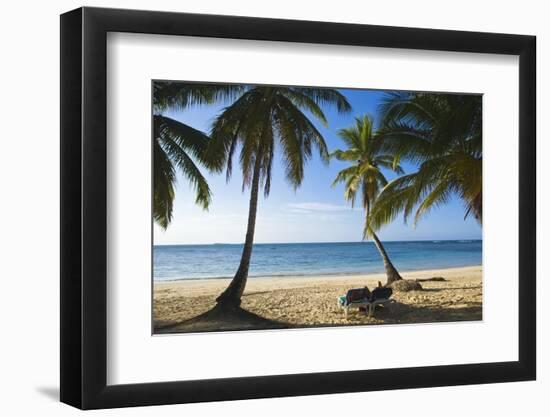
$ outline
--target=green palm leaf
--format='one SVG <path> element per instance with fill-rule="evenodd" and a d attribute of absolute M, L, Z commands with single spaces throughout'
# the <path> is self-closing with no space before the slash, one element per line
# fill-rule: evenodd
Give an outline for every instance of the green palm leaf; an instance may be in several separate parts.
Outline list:
<path fill-rule="evenodd" d="M 394 218 L 399 211 L 403 212 L 405 221 L 416 209 L 414 221 L 415 225 L 430 209 L 446 203 L 455 195 L 465 202 L 465 217 L 472 213 L 481 224 L 482 202 L 481 196 L 482 180 L 482 153 L 481 96 L 473 95 L 412 93 L 389 93 L 380 107 L 383 123 L 378 133 L 385 151 L 394 156 L 394 161 L 407 160 L 420 166 L 417 172 L 401 181 L 392 182 L 383 189 L 372 211 L 369 222 L 375 229 Z M 386 167 L 389 161 L 385 161 Z"/>
<path fill-rule="evenodd" d="M 197 204 L 206 209 L 211 201 L 211 192 L 205 178 L 194 161 L 195 160 L 207 166 L 215 166 L 220 163 L 216 158 L 207 158 L 205 153 L 208 141 L 208 137 L 203 133 L 187 125 L 165 116 L 161 113 L 167 110 L 180 110 L 193 105 L 209 104 L 217 100 L 231 99 L 244 90 L 247 86 L 185 83 L 166 81 L 154 81 L 153 86 L 153 127 L 154 177 L 153 216 L 156 223 L 166 230 L 172 218 L 173 202 L 175 197 L 176 171 L 177 167 L 195 190 L 195 200 Z"/>

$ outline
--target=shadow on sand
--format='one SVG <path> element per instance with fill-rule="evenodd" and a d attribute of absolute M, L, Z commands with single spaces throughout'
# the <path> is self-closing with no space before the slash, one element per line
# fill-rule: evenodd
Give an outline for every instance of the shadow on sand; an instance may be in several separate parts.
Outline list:
<path fill-rule="evenodd" d="M 478 321 L 482 320 L 482 304 L 475 302 L 464 303 L 459 306 L 454 306 L 451 304 L 435 307 L 421 306 L 417 306 L 413 304 L 406 304 L 397 302 L 392 308 L 380 312 L 378 318 L 384 320 L 383 324 L 431 323 L 473 321 Z"/>
<path fill-rule="evenodd" d="M 473 321 L 482 321 L 482 304 L 477 302 L 458 305 L 449 304 L 435 307 L 422 306 L 397 302 L 389 307 L 377 307 L 374 318 L 368 318 L 364 312 L 355 311 L 350 313 L 345 323 L 339 322 L 332 322 L 304 325 L 273 320 L 258 315 L 250 311 L 239 308 L 231 310 L 223 310 L 216 307 L 200 315 L 181 322 L 164 324 L 156 323 L 154 334 L 202 332 L 216 332 L 244 330 L 257 330 L 299 328 L 313 328 L 370 325 L 427 323 Z M 335 315 L 344 315 L 340 309 L 328 312 L 326 316 Z"/>
<path fill-rule="evenodd" d="M 226 309 L 222 309 L 216 306 L 204 313 L 182 322 L 164 325 L 155 325 L 155 333 L 159 334 L 172 333 L 203 332 L 221 331 L 252 330 L 279 329 L 295 327 L 291 324 L 265 318 L 242 308 Z"/>

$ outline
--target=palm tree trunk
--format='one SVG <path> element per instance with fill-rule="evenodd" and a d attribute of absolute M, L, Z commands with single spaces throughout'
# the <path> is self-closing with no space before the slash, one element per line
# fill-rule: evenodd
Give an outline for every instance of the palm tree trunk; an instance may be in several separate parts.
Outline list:
<path fill-rule="evenodd" d="M 387 278 L 386 286 L 387 286 L 394 282 L 402 279 L 399 273 L 393 265 L 390 259 L 381 242 L 373 231 L 371 231 L 372 236 L 376 246 L 381 255 L 382 256 L 386 272 Z"/>
<path fill-rule="evenodd" d="M 257 154 L 253 173 L 249 206 L 248 222 L 246 236 L 240 263 L 237 272 L 229 285 L 226 289 L 216 300 L 219 306 L 225 308 L 235 308 L 240 306 L 241 302 L 241 297 L 244 291 L 246 285 L 252 252 L 256 220 L 259 186 L 261 162 L 261 157 Z"/>

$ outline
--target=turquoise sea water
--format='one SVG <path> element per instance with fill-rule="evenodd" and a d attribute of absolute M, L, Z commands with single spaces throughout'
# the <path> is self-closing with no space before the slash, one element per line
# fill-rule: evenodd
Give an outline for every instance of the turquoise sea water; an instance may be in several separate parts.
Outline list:
<path fill-rule="evenodd" d="M 374 244 L 369 242 L 330 243 L 255 244 L 248 276 L 253 277 L 336 274 L 375 273 L 384 271 L 382 260 Z M 215 244 L 211 245 L 171 245 L 153 246 L 153 275 L 155 281 L 210 278 L 231 278 L 238 267 L 242 250 L 242 244 Z M 444 241 L 418 241 L 384 242 L 385 247 L 395 266 L 402 271 L 478 265 L 482 264 L 482 240 L 446 240 Z"/>

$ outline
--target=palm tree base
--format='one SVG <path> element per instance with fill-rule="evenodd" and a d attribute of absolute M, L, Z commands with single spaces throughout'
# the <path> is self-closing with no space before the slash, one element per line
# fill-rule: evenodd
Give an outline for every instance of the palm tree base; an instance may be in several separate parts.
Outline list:
<path fill-rule="evenodd" d="M 393 267 L 393 270 L 388 268 L 386 269 L 387 281 L 385 285 L 386 286 L 388 286 L 397 281 L 403 280 L 403 279 L 397 271 Z"/>
<path fill-rule="evenodd" d="M 216 307 L 227 310 L 230 309 L 234 309 L 239 308 L 242 302 L 240 296 L 237 296 L 230 286 L 225 291 L 216 298 L 216 303 L 217 303 Z"/>
<path fill-rule="evenodd" d="M 230 310 L 240 308 L 241 302 L 241 300 L 227 297 L 228 298 L 224 298 L 221 296 L 216 299 L 217 304 L 216 305 L 216 306 L 221 309 L 226 310 Z"/>

